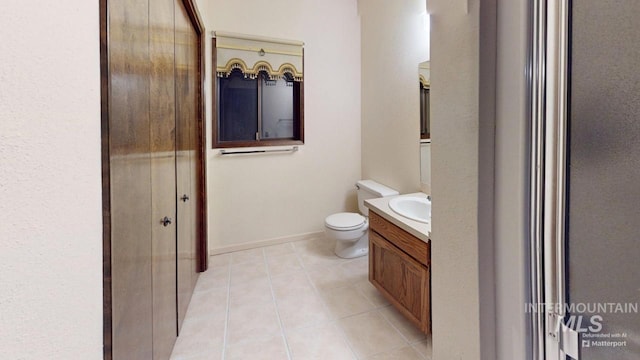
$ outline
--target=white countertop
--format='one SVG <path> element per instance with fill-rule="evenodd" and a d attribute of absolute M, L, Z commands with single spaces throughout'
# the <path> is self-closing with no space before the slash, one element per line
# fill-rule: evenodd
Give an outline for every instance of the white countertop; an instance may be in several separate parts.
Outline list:
<path fill-rule="evenodd" d="M 427 195 L 419 192 L 419 193 L 406 194 L 373 199 L 366 200 L 364 205 L 378 214 L 387 220 L 421 240 L 429 243 L 430 239 L 431 223 L 423 223 L 409 219 L 394 212 L 388 205 L 390 200 L 397 197 L 427 197 Z"/>

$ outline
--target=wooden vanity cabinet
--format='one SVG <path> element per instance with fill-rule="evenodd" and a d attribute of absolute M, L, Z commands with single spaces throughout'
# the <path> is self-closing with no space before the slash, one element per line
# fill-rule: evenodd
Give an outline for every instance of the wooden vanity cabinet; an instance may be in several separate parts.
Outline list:
<path fill-rule="evenodd" d="M 369 280 L 383 295 L 394 306 L 423 332 L 428 335 L 431 331 L 430 300 L 430 244 L 419 239 L 370 210 L 369 215 L 370 226 L 369 239 L 370 250 L 369 259 Z"/>

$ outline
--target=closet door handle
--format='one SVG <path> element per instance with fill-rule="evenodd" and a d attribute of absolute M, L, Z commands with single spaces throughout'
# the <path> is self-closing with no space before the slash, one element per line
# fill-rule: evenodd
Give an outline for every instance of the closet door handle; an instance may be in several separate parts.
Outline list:
<path fill-rule="evenodd" d="M 189 196 L 188 197 L 185 193 L 180 199 L 184 202 L 188 201 L 190 199 Z"/>
<path fill-rule="evenodd" d="M 170 218 L 166 216 L 161 220 L 162 225 L 166 227 L 170 224 L 172 223 L 172 222 L 171 218 Z"/>

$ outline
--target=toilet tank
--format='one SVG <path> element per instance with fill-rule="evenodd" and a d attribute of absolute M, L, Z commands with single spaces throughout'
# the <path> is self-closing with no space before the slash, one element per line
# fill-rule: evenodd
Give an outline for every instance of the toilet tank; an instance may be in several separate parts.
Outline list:
<path fill-rule="evenodd" d="M 356 183 L 358 202 L 359 210 L 362 215 L 368 216 L 368 209 L 363 202 L 368 199 L 378 198 L 383 197 L 396 195 L 400 194 L 397 191 L 386 186 L 378 183 L 372 180 L 361 180 Z"/>

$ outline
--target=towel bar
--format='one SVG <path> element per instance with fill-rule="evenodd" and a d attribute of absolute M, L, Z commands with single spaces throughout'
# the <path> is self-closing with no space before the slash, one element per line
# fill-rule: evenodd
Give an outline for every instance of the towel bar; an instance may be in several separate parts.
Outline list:
<path fill-rule="evenodd" d="M 294 147 L 283 149 L 277 149 L 255 150 L 235 150 L 231 151 L 225 150 L 224 149 L 219 151 L 220 156 L 221 155 L 225 155 L 248 154 L 261 154 L 265 153 L 288 152 L 294 152 L 298 151 L 298 146 L 292 146 Z"/>

